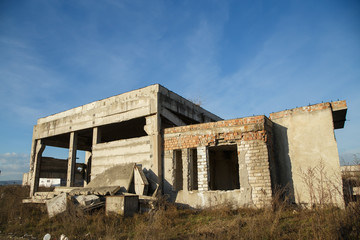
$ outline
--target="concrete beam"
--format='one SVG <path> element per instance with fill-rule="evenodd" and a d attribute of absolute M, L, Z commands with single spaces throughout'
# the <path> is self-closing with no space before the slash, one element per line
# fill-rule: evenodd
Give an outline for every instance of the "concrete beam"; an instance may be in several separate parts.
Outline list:
<path fill-rule="evenodd" d="M 42 141 L 44 145 L 49 146 L 64 148 L 68 148 L 69 146 L 69 144 L 64 142 L 53 140 L 47 139 L 43 139 Z M 87 151 L 91 151 L 91 146 L 89 146 L 85 144 L 82 144 L 78 141 L 81 139 L 78 139 L 77 149 L 80 150 Z"/>
<path fill-rule="evenodd" d="M 179 117 L 167 109 L 163 107 L 161 110 L 161 115 L 173 123 L 177 126 L 182 126 L 186 125 Z"/>

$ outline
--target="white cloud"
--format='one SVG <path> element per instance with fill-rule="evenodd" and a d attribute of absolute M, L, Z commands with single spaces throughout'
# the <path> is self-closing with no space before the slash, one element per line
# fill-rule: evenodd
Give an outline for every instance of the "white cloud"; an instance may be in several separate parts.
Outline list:
<path fill-rule="evenodd" d="M 16 153 L 12 152 L 13 153 L 8 153 L 0 154 L 0 164 L 1 162 L 0 169 L 1 173 L 0 176 L 0 180 L 22 180 L 22 174 L 29 171 L 29 160 L 30 156 L 27 154 L 20 153 Z"/>

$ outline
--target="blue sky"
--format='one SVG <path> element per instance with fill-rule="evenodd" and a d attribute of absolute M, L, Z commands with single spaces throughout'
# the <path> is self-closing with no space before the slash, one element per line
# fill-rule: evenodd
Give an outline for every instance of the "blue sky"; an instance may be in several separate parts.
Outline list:
<path fill-rule="evenodd" d="M 355 0 L 321 1 L 268 1 L 239 0 L 235 1 L 170 1 L 125 1 L 105 0 L 101 1 L 81 0 L 73 1 L 57 0 L 49 1 L 1 0 L 0 5 L 0 169 L 0 180 L 21 179 L 22 173 L 28 171 L 32 132 L 32 128 L 38 118 L 59 112 L 97 100 L 156 83 L 160 84 L 189 99 L 202 102 L 202 106 L 225 119 L 270 113 L 305 105 L 340 99 L 348 101 L 348 113 L 345 128 L 336 131 L 340 156 L 347 159 L 360 152 L 360 2 Z"/>

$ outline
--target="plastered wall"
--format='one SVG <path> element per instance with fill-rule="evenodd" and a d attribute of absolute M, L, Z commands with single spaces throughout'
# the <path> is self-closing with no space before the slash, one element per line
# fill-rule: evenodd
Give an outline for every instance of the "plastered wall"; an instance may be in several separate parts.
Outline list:
<path fill-rule="evenodd" d="M 340 166 L 337 145 L 334 133 L 332 108 L 330 102 L 313 105 L 284 111 L 271 114 L 270 118 L 274 123 L 274 136 L 275 158 L 277 161 L 279 181 L 280 185 L 289 187 L 292 195 L 291 198 L 297 203 L 303 204 L 307 206 L 318 203 L 333 203 L 339 206 L 343 206 L 342 186 Z"/>

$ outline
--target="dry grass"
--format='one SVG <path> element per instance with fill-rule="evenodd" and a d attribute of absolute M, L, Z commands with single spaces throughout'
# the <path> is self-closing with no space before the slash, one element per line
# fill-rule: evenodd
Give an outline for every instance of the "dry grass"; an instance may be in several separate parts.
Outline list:
<path fill-rule="evenodd" d="M 216 208 L 201 210 L 178 209 L 173 205 L 160 200 L 156 211 L 128 218 L 116 216 L 105 216 L 103 209 L 86 215 L 71 205 L 67 212 L 49 220 L 45 210 L 41 205 L 23 205 L 20 200 L 28 195 L 28 188 L 17 186 L 0 186 L 0 230 L 4 233 L 13 233 L 18 236 L 30 234 L 41 239 L 46 232 L 58 237 L 63 233 L 71 239 L 360 239 L 360 204 L 356 203 L 343 210 L 331 207 L 308 210 L 297 209 L 275 199 L 274 208 L 270 209 L 233 209 L 227 205 Z"/>

